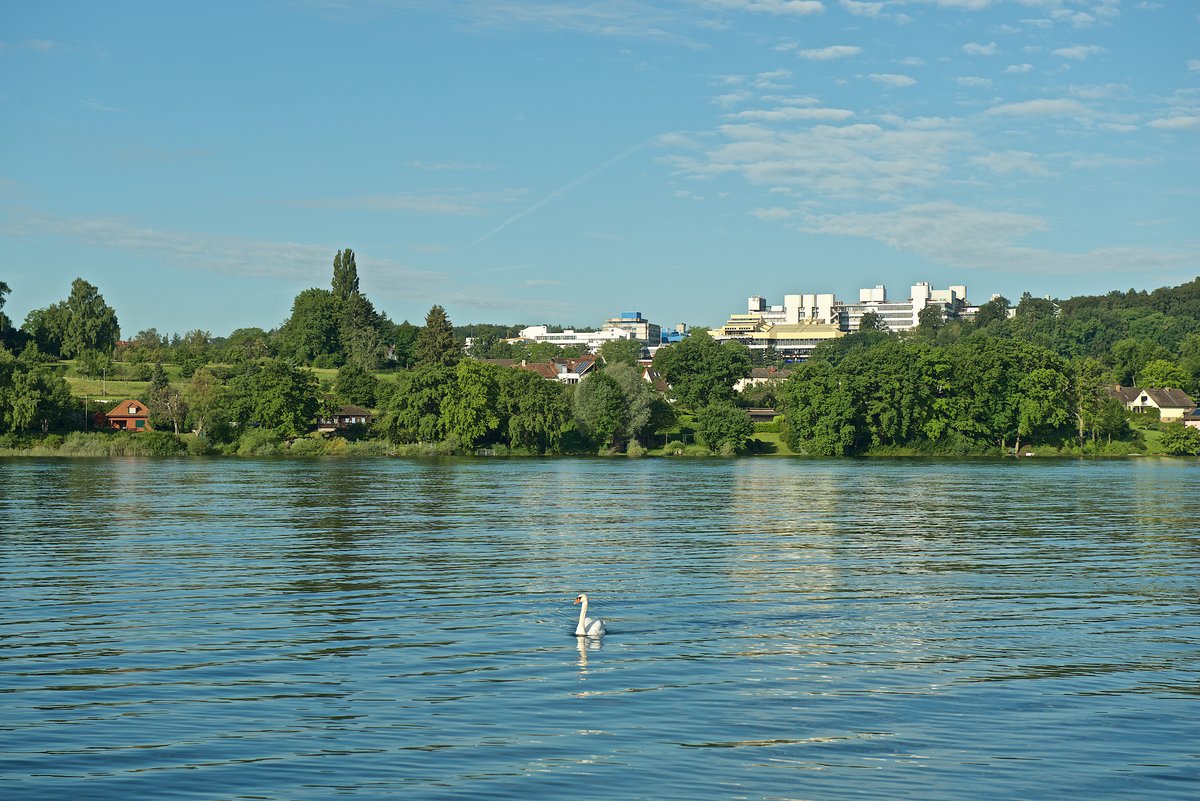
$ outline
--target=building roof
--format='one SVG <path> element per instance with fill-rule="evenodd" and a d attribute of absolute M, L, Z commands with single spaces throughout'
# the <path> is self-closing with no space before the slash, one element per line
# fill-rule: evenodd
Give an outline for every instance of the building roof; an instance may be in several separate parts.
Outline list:
<path fill-rule="evenodd" d="M 343 405 L 339 406 L 335 414 L 339 416 L 372 416 L 371 411 L 362 407 L 354 405 Z"/>
<path fill-rule="evenodd" d="M 1104 390 L 1111 396 L 1126 404 L 1128 404 L 1137 399 L 1141 392 L 1137 387 L 1127 387 L 1119 385 L 1107 385 Z"/>
<path fill-rule="evenodd" d="M 781 369 L 773 366 L 771 367 L 755 367 L 751 368 L 748 378 L 752 380 L 784 380 L 791 374 L 791 369 Z"/>
<path fill-rule="evenodd" d="M 136 399 L 126 399 L 117 404 L 106 413 L 106 417 L 148 417 L 149 412 L 145 405 L 140 401 Z M 135 411 L 130 411 L 132 407 L 136 407 Z"/>
<path fill-rule="evenodd" d="M 1148 388 L 1140 391 L 1150 398 L 1153 403 L 1160 408 L 1192 408 L 1196 405 L 1191 398 L 1181 389 L 1171 388 Z"/>

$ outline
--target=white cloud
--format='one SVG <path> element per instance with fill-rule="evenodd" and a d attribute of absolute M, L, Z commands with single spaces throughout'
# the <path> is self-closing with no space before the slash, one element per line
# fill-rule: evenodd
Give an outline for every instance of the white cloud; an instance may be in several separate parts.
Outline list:
<path fill-rule="evenodd" d="M 767 90 L 785 89 L 787 85 L 786 82 L 792 78 L 793 74 L 790 70 L 784 69 L 778 69 L 771 71 L 759 73 L 755 76 L 753 84 L 755 88 Z"/>
<path fill-rule="evenodd" d="M 1187 130 L 1200 128 L 1200 116 L 1175 116 L 1156 119 L 1148 123 L 1148 127 L 1160 130 Z"/>
<path fill-rule="evenodd" d="M 1187 61 L 1187 68 L 1189 72 L 1200 72 L 1200 59 L 1191 59 Z"/>
<path fill-rule="evenodd" d="M 1020 173 L 1036 176 L 1045 176 L 1050 175 L 1050 171 L 1039 162 L 1036 154 L 1022 151 L 993 152 L 985 156 L 971 158 L 971 162 L 999 175 L 1010 175 Z"/>
<path fill-rule="evenodd" d="M 858 2 L 855 0 L 840 0 L 841 6 L 848 12 L 854 15 L 873 18 L 878 16 L 884 7 L 884 2 Z"/>
<path fill-rule="evenodd" d="M 870 80 L 887 86 L 896 87 L 907 87 L 915 85 L 917 81 L 909 76 L 897 74 L 873 73 L 867 76 Z"/>
<path fill-rule="evenodd" d="M 29 213 L 16 220 L 8 233 L 25 236 L 62 236 L 92 247 L 101 247 L 140 253 L 196 269 L 247 276 L 309 280 L 323 280 L 327 275 L 330 254 L 336 250 L 334 245 L 253 240 L 241 237 L 145 227 L 123 219 L 102 217 L 88 218 L 65 218 L 39 213 Z M 385 260 L 372 260 L 373 266 L 388 274 L 388 279 L 407 276 L 413 279 L 427 280 L 437 278 L 434 274 L 415 271 Z"/>
<path fill-rule="evenodd" d="M 753 216 L 765 221 L 781 221 L 790 219 L 796 216 L 796 212 L 786 209 L 778 207 L 770 208 L 759 208 L 751 210 L 749 213 Z"/>
<path fill-rule="evenodd" d="M 841 45 L 835 45 L 822 48 L 801 50 L 796 54 L 800 57 L 808 60 L 821 61 L 831 60 L 850 57 L 857 55 L 862 52 L 862 48 L 857 46 Z"/>
<path fill-rule="evenodd" d="M 1028 73 L 1033 70 L 1033 65 L 1028 63 L 1009 65 L 1005 70 L 1006 74 L 1021 74 Z"/>
<path fill-rule="evenodd" d="M 992 85 L 991 79 L 974 76 L 962 76 L 955 79 L 959 85 L 970 88 L 988 87 Z"/>
<path fill-rule="evenodd" d="M 994 55 L 999 51 L 995 41 L 985 45 L 974 42 L 970 42 L 962 46 L 962 51 L 969 55 L 990 56 Z"/>
<path fill-rule="evenodd" d="M 1146 248 L 1097 248 L 1086 252 L 1067 253 L 1023 246 L 1017 243 L 1031 235 L 1049 230 L 1048 222 L 1038 217 L 1008 212 L 976 209 L 945 201 L 913 205 L 879 213 L 858 213 L 838 215 L 812 215 L 804 219 L 803 228 L 811 232 L 873 239 L 901 251 L 916 253 L 937 262 L 961 268 L 974 268 L 1010 272 L 1015 270 L 1051 273 L 1136 272 L 1145 270 L 1190 268 L 1195 262 L 1194 254 L 1163 252 Z"/>
<path fill-rule="evenodd" d="M 1051 52 L 1055 55 L 1067 59 L 1080 61 L 1085 60 L 1094 55 L 1098 55 L 1107 52 L 1105 48 L 1094 45 L 1078 45 L 1070 47 L 1057 49 Z"/>
<path fill-rule="evenodd" d="M 825 9 L 824 3 L 817 0 L 710 0 L 711 4 L 732 10 L 755 13 L 766 13 L 776 15 L 793 15 L 804 16 L 822 13 Z"/>
<path fill-rule="evenodd" d="M 1052 99 L 1047 98 L 999 105 L 988 110 L 985 114 L 997 116 L 1034 117 L 1060 117 L 1089 118 L 1093 116 L 1090 109 L 1078 101 L 1069 99 Z"/>
<path fill-rule="evenodd" d="M 753 98 L 753 93 L 746 91 L 726 93 L 714 98 L 714 103 L 725 108 L 749 101 Z"/>
<path fill-rule="evenodd" d="M 715 147 L 700 150 L 695 156 L 680 155 L 670 159 L 682 174 L 694 178 L 711 179 L 726 175 L 738 175 L 750 183 L 776 188 L 790 187 L 800 194 L 828 199 L 860 199 L 900 198 L 921 189 L 936 185 L 947 174 L 952 155 L 970 141 L 969 134 L 931 121 L 925 124 L 907 124 L 902 121 L 888 127 L 873 124 L 819 125 L 799 130 L 773 130 L 761 124 L 725 125 L 717 131 L 726 141 Z"/>
<path fill-rule="evenodd" d="M 777 109 L 763 110 L 748 110 L 736 113 L 730 117 L 740 121 L 767 122 L 815 121 L 841 121 L 856 116 L 852 110 L 834 108 L 794 107 L 782 107 Z"/>

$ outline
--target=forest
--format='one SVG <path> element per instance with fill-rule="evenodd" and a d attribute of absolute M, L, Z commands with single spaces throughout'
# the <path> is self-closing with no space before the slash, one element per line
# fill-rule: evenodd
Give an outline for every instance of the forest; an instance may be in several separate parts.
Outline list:
<path fill-rule="evenodd" d="M 821 346 L 803 363 L 791 364 L 736 343 L 718 343 L 701 327 L 677 344 L 659 348 L 651 364 L 661 382 L 648 381 L 637 343 L 609 342 L 579 385 L 562 384 L 512 366 L 584 355 L 552 345 L 509 342 L 522 325 L 482 324 L 455 327 L 441 306 L 433 305 L 421 325 L 392 321 L 361 292 L 355 254 L 347 248 L 335 253 L 330 287 L 305 289 L 295 297 L 288 318 L 272 330 L 241 328 L 221 338 L 201 329 L 168 335 L 151 328 L 122 339 L 118 318 L 97 287 L 77 277 L 64 301 L 30 312 L 19 327 L 3 313 L 10 287 L 0 280 L 0 452 L 84 454 L 155 453 L 234 454 L 562 454 L 687 455 L 771 453 L 825 456 L 942 454 L 946 455 L 1200 453 L 1200 430 L 1129 412 L 1110 390 L 1117 385 L 1181 389 L 1200 396 L 1200 278 L 1176 287 L 1050 300 L 1024 295 L 1015 303 L 995 297 L 968 320 L 946 319 L 930 308 L 911 332 L 890 333 L 869 313 L 859 331 Z M 149 407 L 152 431 L 132 435 L 94 431 L 96 413 L 129 396 Z M 347 404 L 370 410 L 373 422 L 330 433 L 315 432 L 316 420 Z M 780 380 L 733 390 L 755 365 L 777 366 Z M 780 412 L 773 422 L 752 423 L 747 408 L 772 408 Z"/>

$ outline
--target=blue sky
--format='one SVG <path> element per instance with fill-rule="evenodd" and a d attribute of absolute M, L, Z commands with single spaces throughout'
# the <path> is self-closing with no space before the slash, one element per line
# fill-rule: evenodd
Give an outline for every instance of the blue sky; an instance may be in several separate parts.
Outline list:
<path fill-rule="evenodd" d="M 692 2 L 269 0 L 201 3 L 57 2 L 11 4 L 0 21 L 0 278 L 12 287 L 6 311 L 15 319 L 65 297 L 76 275 L 95 283 L 118 313 L 124 334 L 278 326 L 301 288 L 328 285 L 335 250 L 355 249 L 363 289 L 392 319 L 419 322 L 433 303 L 443 304 L 455 322 L 596 324 L 622 310 L 639 310 L 659 323 L 719 324 L 752 294 L 828 292 L 856 300 L 858 287 L 883 283 L 898 297 L 914 282 L 965 283 L 973 300 L 1028 292 L 1054 297 L 1183 283 L 1200 274 L 1200 10 L 1193 2 L 1106 0 L 696 0 Z"/>

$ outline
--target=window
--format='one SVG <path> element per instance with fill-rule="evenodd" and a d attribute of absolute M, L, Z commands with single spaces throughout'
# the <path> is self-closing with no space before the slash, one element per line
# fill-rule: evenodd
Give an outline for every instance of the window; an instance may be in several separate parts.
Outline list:
<path fill-rule="evenodd" d="M 145 427 L 146 420 L 135 420 L 135 426 L 137 429 L 141 429 Z"/>

